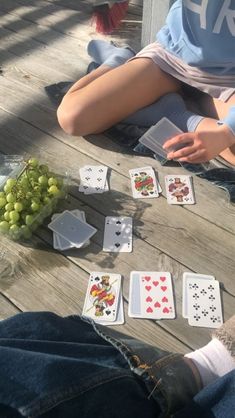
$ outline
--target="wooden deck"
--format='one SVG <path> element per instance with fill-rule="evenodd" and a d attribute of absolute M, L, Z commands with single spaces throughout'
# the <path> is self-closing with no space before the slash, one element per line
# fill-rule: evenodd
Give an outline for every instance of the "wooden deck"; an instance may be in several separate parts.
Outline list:
<path fill-rule="evenodd" d="M 22 245 L 0 237 L 0 319 L 21 311 L 50 310 L 62 315 L 80 314 L 83 306 L 89 271 L 111 271 L 123 274 L 123 291 L 125 303 L 125 325 L 114 328 L 166 349 L 185 352 L 200 346 L 209 340 L 211 330 L 190 327 L 181 314 L 182 284 L 182 275 L 185 270 L 214 275 L 221 282 L 224 317 L 226 321 L 234 313 L 235 301 L 235 207 L 229 204 L 225 192 L 205 181 L 194 178 L 197 205 L 183 207 L 172 207 L 167 204 L 164 189 L 161 198 L 147 201 L 136 200 L 132 198 L 128 172 L 130 168 L 152 165 L 158 172 L 162 186 L 164 174 L 176 173 L 176 168 L 162 167 L 153 159 L 127 155 L 123 149 L 102 135 L 89 138 L 72 138 L 64 134 L 57 124 L 55 109 L 44 92 L 44 86 L 57 82 L 77 79 L 84 74 L 89 60 L 84 49 L 90 39 L 99 37 L 90 23 L 90 6 L 85 0 L 0 0 L 0 56 L 1 73 L 0 82 L 0 152 L 7 154 L 20 154 L 37 157 L 59 173 L 69 169 L 73 180 L 73 186 L 68 199 L 61 208 L 85 210 L 88 222 L 99 229 L 90 246 L 82 250 L 60 253 L 52 249 L 52 235 L 46 226 L 40 228 L 28 245 Z M 174 282 L 177 316 L 176 320 L 154 321 L 129 318 L 127 313 L 130 270 L 171 271 Z M 131 254 L 121 253 L 117 255 L 102 252 L 104 218 L 108 215 L 128 215 L 134 218 L 134 248 Z M 103 194 L 87 196 L 78 192 L 79 168 L 87 164 L 100 164 L 109 165 L 111 172 L 111 192 Z M 139 50 L 141 35 L 141 8 L 133 5 L 122 28 L 111 37 Z M 177 173 L 184 173 L 183 169 L 177 168 Z"/>

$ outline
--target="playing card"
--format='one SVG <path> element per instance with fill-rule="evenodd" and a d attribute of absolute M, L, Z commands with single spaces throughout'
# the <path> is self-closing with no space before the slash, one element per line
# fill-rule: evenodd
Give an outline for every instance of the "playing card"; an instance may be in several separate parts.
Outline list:
<path fill-rule="evenodd" d="M 80 249 L 82 245 L 92 236 L 97 232 L 97 229 L 86 223 L 78 219 L 75 215 L 68 211 L 65 211 L 61 214 L 48 225 L 48 228 L 55 232 L 60 236 L 71 242 L 72 246 Z"/>
<path fill-rule="evenodd" d="M 131 180 L 131 186 L 134 199 L 135 198 L 151 198 L 158 197 L 159 195 L 158 186 L 156 178 L 154 171 L 152 167 L 144 167 L 142 168 L 138 168 L 129 170 L 129 172 Z"/>
<path fill-rule="evenodd" d="M 104 240 L 103 243 L 103 251 L 108 252 L 132 252 L 132 217 L 112 217 L 109 216 L 105 218 Z"/>
<path fill-rule="evenodd" d="M 98 166 L 92 166 L 86 165 L 88 166 L 85 166 L 79 170 L 80 176 L 80 180 L 79 191 L 84 193 L 87 194 L 102 193 L 108 189 L 107 176 L 108 167 L 100 165 Z"/>
<path fill-rule="evenodd" d="M 83 311 L 83 315 L 90 317 L 97 322 L 115 322 L 117 315 L 117 310 L 121 285 L 121 275 L 119 274 L 100 272 L 93 272 L 90 274 L 89 281 L 85 301 Z"/>
<path fill-rule="evenodd" d="M 61 236 L 54 232 L 53 233 L 53 248 L 55 249 L 64 251 L 69 249 L 73 248 L 73 244 L 69 241 Z M 76 209 L 69 211 L 72 213 L 79 219 L 84 222 L 86 222 L 86 218 L 85 213 L 86 212 Z M 57 219 L 60 215 L 59 213 L 55 213 L 52 217 L 52 220 Z M 81 246 L 84 247 L 85 247 L 89 245 L 90 244 L 90 240 L 89 239 Z"/>
<path fill-rule="evenodd" d="M 165 176 L 166 192 L 167 196 L 167 202 L 170 204 L 179 204 L 177 205 L 193 204 L 195 203 L 195 199 L 194 194 L 192 183 L 192 178 L 191 176 L 183 175 L 167 175 L 169 176 Z"/>
<path fill-rule="evenodd" d="M 184 274 L 183 272 L 183 278 L 182 297 L 182 315 L 184 318 L 188 318 L 188 298 L 186 293 L 187 285 L 187 281 L 188 279 L 201 280 L 215 280 L 215 277 L 210 275 L 207 275 L 197 274 L 189 272 L 185 272 Z"/>
<path fill-rule="evenodd" d="M 167 158 L 167 153 L 168 155 L 169 150 L 166 152 L 162 147 L 167 140 L 184 132 L 181 130 L 168 119 L 164 117 L 158 123 L 154 125 L 148 130 L 145 133 L 138 141 L 143 144 L 150 149 L 155 153 L 163 157 L 163 158 Z M 185 147 L 181 145 L 180 147 L 174 147 L 174 150 L 179 149 Z"/>
<path fill-rule="evenodd" d="M 215 280 L 203 280 L 199 281 L 192 278 L 187 280 L 186 288 L 186 292 L 188 297 L 188 319 L 189 325 L 193 326 L 213 328 L 217 328 L 222 325 L 223 321 L 222 312 L 219 281 Z"/>
<path fill-rule="evenodd" d="M 125 321 L 124 316 L 124 312 L 123 299 L 122 294 L 120 289 L 118 304 L 117 305 L 117 314 L 116 319 L 114 322 L 110 322 L 103 320 L 105 321 L 99 321 L 99 324 L 104 325 L 110 325 L 114 326 L 115 325 L 119 325 L 124 324 Z"/>
<path fill-rule="evenodd" d="M 175 310 L 171 277 L 170 272 L 132 272 L 131 275 L 130 298 L 130 305 L 129 312 L 130 316 L 153 319 L 171 319 L 175 318 Z"/>

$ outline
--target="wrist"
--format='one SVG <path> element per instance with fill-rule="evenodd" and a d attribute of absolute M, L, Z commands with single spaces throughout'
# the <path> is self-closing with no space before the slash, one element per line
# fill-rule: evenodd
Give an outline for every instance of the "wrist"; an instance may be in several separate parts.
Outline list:
<path fill-rule="evenodd" d="M 221 125 L 219 125 L 217 131 L 219 135 L 221 135 L 224 139 L 227 146 L 228 147 L 230 147 L 235 144 L 235 136 L 231 130 L 227 125 L 223 124 Z"/>

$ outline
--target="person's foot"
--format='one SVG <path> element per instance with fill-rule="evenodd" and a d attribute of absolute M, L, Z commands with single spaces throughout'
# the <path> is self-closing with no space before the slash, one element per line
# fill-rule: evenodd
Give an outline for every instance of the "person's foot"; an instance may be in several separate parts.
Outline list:
<path fill-rule="evenodd" d="M 118 47 L 113 43 L 102 40 L 93 40 L 88 43 L 87 49 L 88 55 L 90 55 L 95 62 L 100 65 L 104 64 L 114 68 L 124 63 L 134 56 L 135 52 L 128 46 L 124 47 Z"/>

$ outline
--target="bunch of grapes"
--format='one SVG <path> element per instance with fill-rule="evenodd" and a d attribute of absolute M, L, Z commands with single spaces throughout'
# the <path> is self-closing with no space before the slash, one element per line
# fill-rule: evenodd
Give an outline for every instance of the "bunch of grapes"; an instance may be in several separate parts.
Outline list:
<path fill-rule="evenodd" d="M 32 233 L 42 222 L 45 217 L 50 215 L 55 208 L 58 199 L 64 197 L 64 186 L 62 180 L 49 171 L 48 166 L 44 165 L 39 165 L 38 159 L 32 158 L 26 162 L 26 167 L 23 173 L 17 179 L 13 178 L 9 178 L 5 183 L 3 191 L 0 191 L 0 232 L 11 235 L 9 236 L 14 239 L 25 238 L 30 238 Z"/>

